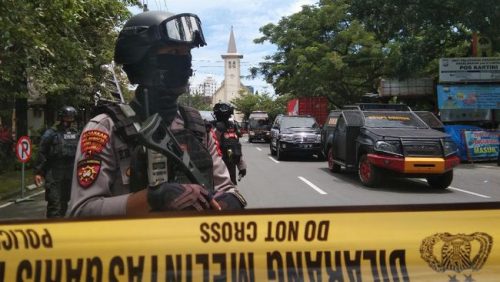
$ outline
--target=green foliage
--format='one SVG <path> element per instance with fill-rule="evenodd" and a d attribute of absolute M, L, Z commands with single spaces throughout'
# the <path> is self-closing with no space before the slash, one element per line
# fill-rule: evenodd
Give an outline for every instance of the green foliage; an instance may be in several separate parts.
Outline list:
<path fill-rule="evenodd" d="M 291 99 L 289 95 L 285 95 L 273 98 L 269 93 L 258 94 L 253 94 L 246 92 L 241 94 L 238 98 L 233 99 L 231 102 L 235 107 L 238 111 L 244 114 L 244 120 L 247 120 L 249 116 L 252 111 L 266 111 L 272 121 L 279 114 L 285 113 L 286 107 L 287 102 Z"/>
<path fill-rule="evenodd" d="M 135 0 L 76 0 L 72 1 L 56 0 L 22 1 L 4 0 L 0 6 L 0 25 L 2 29 L 0 36 L 1 59 L 0 78 L 0 98 L 19 96 L 27 96 L 26 82 L 29 77 L 37 91 L 46 96 L 66 97 L 66 103 L 77 104 L 90 102 L 92 97 L 101 81 L 103 75 L 100 66 L 111 61 L 118 26 L 122 24 L 130 15 L 126 5 L 135 5 L 139 2 Z"/>
<path fill-rule="evenodd" d="M 210 111 L 212 110 L 211 101 L 211 97 L 204 96 L 203 93 L 185 93 L 178 98 L 178 103 L 182 105 L 186 105 L 187 106 L 192 107 L 198 110 L 203 110 Z"/>
<path fill-rule="evenodd" d="M 470 40 L 473 32 L 477 32 L 491 39 L 495 47 L 493 51 L 497 54 L 500 49 L 500 40 L 498 36 L 500 29 L 500 2 L 494 0 L 478 1 L 456 0 L 417 0 L 413 1 L 393 0 L 339 0 L 335 1 L 321 0 L 317 5 L 303 6 L 301 11 L 290 16 L 282 18 L 278 24 L 269 24 L 262 26 L 260 30 L 263 36 L 253 41 L 257 43 L 268 42 L 277 46 L 277 52 L 267 57 L 259 66 L 250 71 L 255 76 L 262 73 L 268 83 L 273 85 L 278 95 L 288 94 L 294 97 L 309 96 L 326 96 L 332 105 L 341 106 L 347 103 L 358 102 L 363 94 L 376 92 L 380 77 L 393 77 L 402 78 L 429 76 L 438 76 L 438 58 L 443 57 L 460 57 L 470 55 Z"/>

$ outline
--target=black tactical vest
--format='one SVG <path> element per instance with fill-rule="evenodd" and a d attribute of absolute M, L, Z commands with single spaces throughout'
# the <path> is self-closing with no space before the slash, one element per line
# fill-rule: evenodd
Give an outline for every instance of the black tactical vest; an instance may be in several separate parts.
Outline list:
<path fill-rule="evenodd" d="M 216 129 L 219 133 L 220 139 L 219 141 L 221 150 L 223 155 L 223 159 L 228 160 L 236 164 L 240 162 L 242 154 L 241 143 L 239 142 L 239 138 L 238 133 L 234 124 L 230 122 L 224 123 L 226 122 L 216 122 Z"/>
<path fill-rule="evenodd" d="M 184 121 L 184 129 L 171 132 L 183 150 L 187 150 L 192 161 L 204 177 L 211 183 L 213 183 L 213 164 L 211 155 L 205 145 L 207 133 L 204 121 L 198 111 L 192 108 L 179 106 L 179 111 Z M 117 104 L 110 104 L 99 107 L 95 113 L 105 113 L 112 118 L 115 124 L 115 131 L 128 145 L 131 152 L 131 159 L 130 190 L 135 191 L 141 190 L 148 186 L 147 169 L 147 157 L 143 146 L 138 140 L 137 135 L 137 131 L 132 123 L 140 121 L 138 117 L 134 120 L 126 116 Z M 185 165 L 168 157 L 167 163 L 168 169 L 168 182 L 177 183 L 192 183 L 179 167 Z"/>
<path fill-rule="evenodd" d="M 52 140 L 50 147 L 50 151 L 49 155 L 51 159 L 56 160 L 62 160 L 73 159 L 75 156 L 78 144 L 79 139 L 79 135 L 77 130 L 73 128 L 63 129 L 59 128 L 53 133 Z"/>

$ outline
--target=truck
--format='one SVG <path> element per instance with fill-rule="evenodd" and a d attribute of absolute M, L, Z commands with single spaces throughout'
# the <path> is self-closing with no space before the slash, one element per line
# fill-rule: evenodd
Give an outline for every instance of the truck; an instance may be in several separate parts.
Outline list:
<path fill-rule="evenodd" d="M 271 123 L 269 119 L 268 113 L 264 111 L 254 111 L 249 115 L 248 124 L 248 141 L 251 143 L 256 140 L 262 140 L 265 142 L 270 142 L 270 131 Z"/>
<path fill-rule="evenodd" d="M 315 117 L 316 121 L 320 124 L 324 123 L 329 113 L 328 108 L 328 101 L 326 97 L 303 97 L 299 98 L 293 99 L 288 102 L 287 109 L 287 114 L 292 116 L 295 115 L 309 115 Z"/>

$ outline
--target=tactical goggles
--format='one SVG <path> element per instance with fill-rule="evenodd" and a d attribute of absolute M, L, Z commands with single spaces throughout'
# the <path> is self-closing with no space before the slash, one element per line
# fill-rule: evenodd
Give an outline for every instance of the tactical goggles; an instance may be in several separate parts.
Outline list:
<path fill-rule="evenodd" d="M 123 29 L 123 32 L 130 32 L 142 37 L 147 41 L 151 43 L 159 43 L 157 42 L 188 44 L 198 47 L 207 45 L 203 33 L 200 20 L 197 15 L 189 13 L 183 13 L 167 18 L 158 25 L 154 25 L 149 27 L 127 27 Z M 147 28 L 147 32 L 144 33 L 144 28 Z"/>

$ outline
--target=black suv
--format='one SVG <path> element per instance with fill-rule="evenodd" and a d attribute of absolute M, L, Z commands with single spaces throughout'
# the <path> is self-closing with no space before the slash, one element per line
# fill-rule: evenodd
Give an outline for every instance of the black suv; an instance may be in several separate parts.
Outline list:
<path fill-rule="evenodd" d="M 290 116 L 280 115 L 276 117 L 271 129 L 271 135 L 270 150 L 271 154 L 277 156 L 278 160 L 282 160 L 287 155 L 291 153 L 305 153 L 311 155 L 316 154 L 321 158 L 321 140 L 320 129 L 314 117 L 310 116 Z"/>
<path fill-rule="evenodd" d="M 365 104 L 358 104 L 341 109 L 335 128 L 332 141 L 326 145 L 329 169 L 333 172 L 338 172 L 342 167 L 358 171 L 359 178 L 365 186 L 374 186 L 380 182 L 385 174 L 407 177 L 419 177 L 426 178 L 429 186 L 439 189 L 445 189 L 451 184 L 453 177 L 453 168 L 460 163 L 457 153 L 457 147 L 447 134 L 431 128 L 439 128 L 439 120 L 430 112 L 415 112 L 405 105 Z"/>

